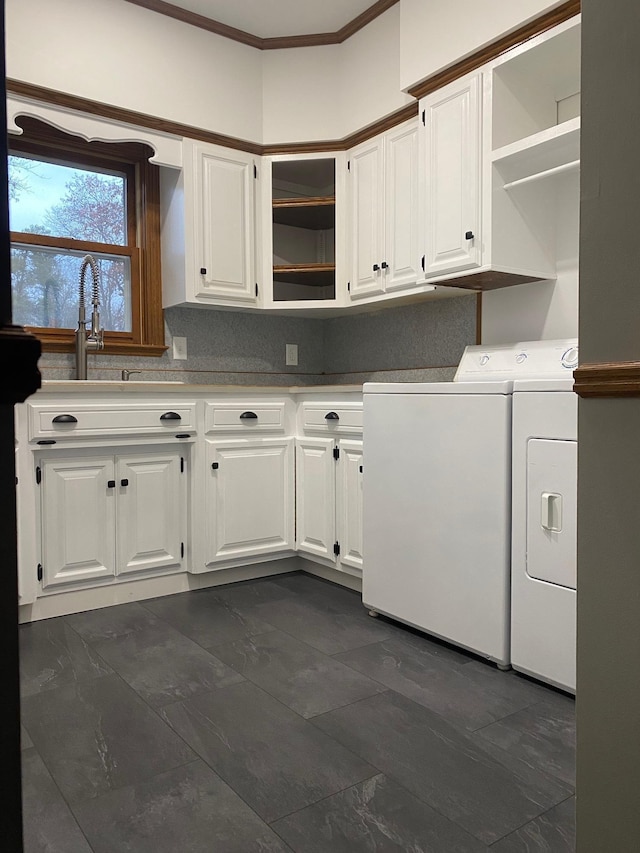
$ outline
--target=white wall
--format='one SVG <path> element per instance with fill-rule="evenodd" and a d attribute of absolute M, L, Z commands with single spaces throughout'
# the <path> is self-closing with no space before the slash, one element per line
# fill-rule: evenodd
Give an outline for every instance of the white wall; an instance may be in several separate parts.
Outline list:
<path fill-rule="evenodd" d="M 260 51 L 120 0 L 6 0 L 7 76 L 31 83 L 233 136 L 259 142 L 262 134 L 262 59 Z"/>
<path fill-rule="evenodd" d="M 266 144 L 335 139 L 343 136 L 341 56 L 341 44 L 317 47 L 255 52 L 262 53 L 263 73 L 263 140 Z"/>
<path fill-rule="evenodd" d="M 547 340 L 578 337 L 578 262 L 579 240 L 579 182 L 578 173 L 572 173 L 556 179 L 556 201 L 555 210 L 550 206 L 549 215 L 556 217 L 556 253 L 557 281 L 543 282 L 515 286 L 485 293 L 482 302 L 482 344 L 497 344 L 533 340 Z"/>
<path fill-rule="evenodd" d="M 343 44 L 341 92 L 345 131 L 343 135 L 347 135 L 415 101 L 400 89 L 400 5 L 396 4 L 370 24 L 358 32 Z"/>
<path fill-rule="evenodd" d="M 400 0 L 400 88 L 405 89 L 426 78 L 520 26 L 526 22 L 561 4 L 562 0 L 482 0 L 441 0 L 437 2 L 426 2 L 422 0 Z"/>
<path fill-rule="evenodd" d="M 264 143 L 294 142 L 327 139 L 340 139 L 411 103 L 413 99 L 400 90 L 399 81 L 400 55 L 400 10 L 397 4 L 341 45 L 263 52 Z"/>

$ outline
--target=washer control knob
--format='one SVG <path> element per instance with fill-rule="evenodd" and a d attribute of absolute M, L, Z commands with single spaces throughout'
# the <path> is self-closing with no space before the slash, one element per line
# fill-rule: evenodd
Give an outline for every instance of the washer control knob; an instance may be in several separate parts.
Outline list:
<path fill-rule="evenodd" d="M 490 356 L 488 354 L 484 354 L 480 356 L 479 360 L 479 364 L 482 366 L 486 365 L 489 361 L 490 360 Z"/>
<path fill-rule="evenodd" d="M 579 351 L 577 346 L 572 346 L 565 351 L 562 356 L 561 362 L 563 367 L 569 369 L 575 369 L 578 365 L 578 355 Z"/>
<path fill-rule="evenodd" d="M 517 364 L 521 364 L 525 362 L 527 358 L 527 354 L 523 352 L 519 352 L 516 356 L 515 360 Z"/>

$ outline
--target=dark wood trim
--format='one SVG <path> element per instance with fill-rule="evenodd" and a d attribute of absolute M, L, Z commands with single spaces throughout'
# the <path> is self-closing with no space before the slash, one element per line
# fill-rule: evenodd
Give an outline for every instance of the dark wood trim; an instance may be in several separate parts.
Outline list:
<path fill-rule="evenodd" d="M 196 27 L 261 50 L 270 50 L 331 45 L 338 44 L 343 42 L 400 1 L 398 0 L 379 0 L 336 32 L 271 37 L 263 38 L 190 11 L 161 0 L 126 0 L 130 3 L 164 15 Z"/>
<path fill-rule="evenodd" d="M 574 372 L 574 390 L 581 397 L 640 397 L 640 362 L 606 362 L 604 363 L 589 363 L 581 365 Z"/>
<path fill-rule="evenodd" d="M 133 257 L 136 251 L 135 247 L 125 246 L 73 239 L 74 238 L 54 237 L 46 235 L 21 232 L 10 232 L 12 244 L 39 246 L 104 254 Z"/>
<path fill-rule="evenodd" d="M 279 208 L 298 208 L 307 207 L 330 206 L 335 206 L 336 201 L 334 196 L 328 197 L 305 197 L 283 198 L 273 198 L 273 205 L 274 209 Z"/>
<path fill-rule="evenodd" d="M 529 40 L 580 13 L 581 9 L 581 0 L 569 0 L 556 8 L 479 50 L 444 70 L 409 88 L 408 93 L 414 97 L 419 99 L 454 81 L 467 74 L 476 70 L 488 62 L 495 59 L 508 50 Z"/>
<path fill-rule="evenodd" d="M 378 0 L 373 5 L 366 9 L 354 19 L 340 29 L 337 33 L 339 43 L 343 42 L 370 23 L 378 17 L 396 4 L 399 0 Z"/>
<path fill-rule="evenodd" d="M 182 8 L 161 0 L 125 0 L 130 3 L 164 15 L 185 23 L 258 49 L 262 49 L 263 39 L 245 31 L 229 26 L 210 18 Z"/>
<path fill-rule="evenodd" d="M 349 150 L 357 145 L 370 139 L 418 115 L 418 102 L 413 102 L 391 114 L 340 140 L 316 141 L 301 143 L 283 143 L 266 145 L 262 146 L 262 155 L 273 155 L 287 153 L 307 153 L 341 151 Z"/>
<path fill-rule="evenodd" d="M 540 277 L 492 270 L 486 270 L 481 272 L 471 271 L 460 276 L 443 281 L 433 282 L 437 285 L 474 291 L 479 293 L 511 286 L 546 280 Z"/>
<path fill-rule="evenodd" d="M 366 127 L 350 135 L 343 140 L 345 151 L 396 126 L 417 116 L 419 106 L 417 102 L 412 102 L 404 107 Z"/>
<path fill-rule="evenodd" d="M 478 292 L 476 298 L 476 331 L 475 344 L 479 346 L 482 342 L 482 293 Z"/>
<path fill-rule="evenodd" d="M 142 344 L 127 340 L 122 341 L 110 340 L 106 332 L 104 349 L 100 351 L 100 355 L 115 355 L 149 357 L 161 357 L 169 348 L 165 344 L 160 345 Z M 71 353 L 76 351 L 72 335 L 65 339 L 61 336 L 57 338 L 45 338 L 40 329 L 33 329 L 34 336 L 40 341 L 42 352 L 59 353 Z M 89 367 L 91 367 L 91 360 L 95 354 L 89 352 Z"/>
<path fill-rule="evenodd" d="M 162 354 L 165 350 L 164 312 L 162 302 L 161 244 L 160 175 L 158 167 L 145 161 L 139 165 L 138 179 L 140 184 L 137 195 L 139 206 L 144 215 L 138 214 L 140 228 L 138 240 L 141 251 L 141 263 L 140 274 L 141 278 L 140 299 L 145 308 L 142 320 L 142 344 L 148 347 L 160 348 L 161 352 L 153 354 Z"/>
<path fill-rule="evenodd" d="M 13 79 L 7 79 L 7 93 L 24 97 L 119 122 L 192 139 L 219 145 L 236 150 L 241 150 L 259 155 L 262 151 L 262 146 L 258 144 L 191 126 L 126 109 Z"/>

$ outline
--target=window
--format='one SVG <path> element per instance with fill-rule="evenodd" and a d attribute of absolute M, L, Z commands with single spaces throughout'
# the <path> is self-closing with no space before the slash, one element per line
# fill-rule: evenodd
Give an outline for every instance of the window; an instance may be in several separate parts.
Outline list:
<path fill-rule="evenodd" d="M 73 349 L 73 334 L 77 325 L 79 268 L 82 259 L 88 252 L 97 259 L 100 272 L 100 309 L 107 353 L 160 355 L 165 349 L 161 302 L 158 168 L 149 163 L 150 148 L 138 143 L 88 143 L 33 119 L 22 118 L 20 122 L 25 134 L 10 142 L 9 177 L 13 309 L 14 321 L 33 330 L 42 341 L 44 351 L 68 351 Z M 91 276 L 85 280 L 90 291 Z"/>

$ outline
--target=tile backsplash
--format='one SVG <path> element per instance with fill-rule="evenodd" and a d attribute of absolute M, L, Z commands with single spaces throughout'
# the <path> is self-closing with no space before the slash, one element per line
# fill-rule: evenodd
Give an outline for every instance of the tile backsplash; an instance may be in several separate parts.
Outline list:
<path fill-rule="evenodd" d="M 365 381 L 415 381 L 451 379 L 465 346 L 476 341 L 476 299 L 466 296 L 382 309 L 366 313 L 326 319 L 307 318 L 195 308 L 170 308 L 165 311 L 165 341 L 169 348 L 160 359 L 123 356 L 89 355 L 88 374 L 90 379 L 119 379 L 123 368 L 142 371 L 135 380 L 180 380 L 196 384 L 299 385 L 359 383 Z M 74 374 L 74 354 L 47 353 L 42 356 L 40 365 L 44 379 L 72 379 Z M 187 360 L 173 360 L 171 343 L 174 336 L 187 338 Z M 285 366 L 285 346 L 288 342 L 298 345 L 298 366 Z"/>

